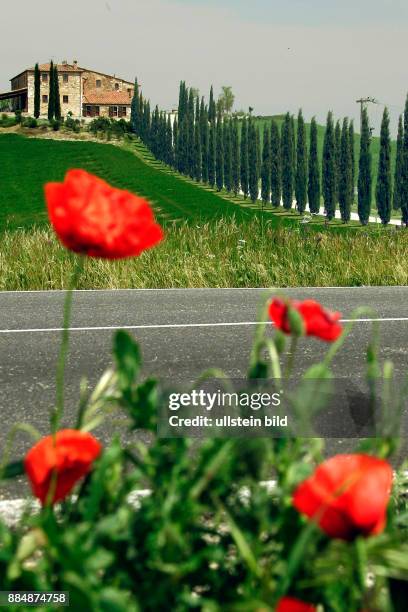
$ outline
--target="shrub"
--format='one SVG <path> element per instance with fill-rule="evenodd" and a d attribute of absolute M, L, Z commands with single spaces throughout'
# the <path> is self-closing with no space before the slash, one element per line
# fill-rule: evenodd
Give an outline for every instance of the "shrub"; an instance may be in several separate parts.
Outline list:
<path fill-rule="evenodd" d="M 56 119 L 51 119 L 49 122 L 50 126 L 52 129 L 52 130 L 56 132 L 60 130 L 61 125 L 61 121 Z"/>
<path fill-rule="evenodd" d="M 15 120 L 17 124 L 21 124 L 22 120 L 22 111 L 20 110 L 16 110 L 15 113 Z"/>
<path fill-rule="evenodd" d="M 23 123 L 22 123 L 24 127 L 33 128 L 37 128 L 38 126 L 38 120 L 32 117 L 28 117 L 24 119 Z"/>
<path fill-rule="evenodd" d="M 12 127 L 17 124 L 16 117 L 12 117 L 4 113 L 3 113 L 0 119 L 0 126 L 5 128 Z"/>
<path fill-rule="evenodd" d="M 94 119 L 89 123 L 88 130 L 95 135 L 99 132 L 106 132 L 109 127 L 111 124 L 109 118 L 105 117 L 98 117 Z"/>
<path fill-rule="evenodd" d="M 75 119 L 74 120 L 72 116 L 67 116 L 64 123 L 65 128 L 69 130 L 71 130 L 76 133 L 79 133 L 81 128 L 81 123 L 79 119 Z"/>

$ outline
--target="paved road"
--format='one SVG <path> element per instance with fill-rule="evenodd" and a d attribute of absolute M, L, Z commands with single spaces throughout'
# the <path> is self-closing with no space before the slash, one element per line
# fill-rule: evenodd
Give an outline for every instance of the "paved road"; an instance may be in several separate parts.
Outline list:
<path fill-rule="evenodd" d="M 172 379 L 190 380 L 209 366 L 218 366 L 232 377 L 239 378 L 245 375 L 259 304 L 272 292 L 262 289 L 208 289 L 188 290 L 173 290 L 75 291 L 72 324 L 71 347 L 67 371 L 66 403 L 66 424 L 72 423 L 78 397 L 79 381 L 85 374 L 93 384 L 111 362 L 110 352 L 112 336 L 116 328 L 129 327 L 132 334 L 140 341 L 143 351 L 145 372 Z M 60 338 L 64 292 L 6 292 L 0 294 L 0 404 L 2 412 L 2 425 L 0 433 L 0 451 L 4 444 L 7 432 L 17 421 L 28 421 L 44 432 L 48 432 L 48 410 L 55 398 L 54 373 Z M 393 359 L 398 374 L 403 375 L 408 369 L 408 287 L 382 287 L 378 288 L 348 288 L 290 289 L 286 293 L 297 298 L 313 297 L 329 308 L 341 311 L 345 320 L 358 305 L 371 305 L 381 322 L 382 342 L 381 357 Z M 369 335 L 370 323 L 362 319 L 357 323 L 343 350 L 335 361 L 334 370 L 339 377 L 346 372 L 356 376 L 362 373 L 364 351 Z M 308 339 L 302 342 L 298 367 L 299 372 L 321 357 L 325 347 L 324 343 Z M 15 442 L 15 456 L 20 456 L 27 447 L 28 439 L 22 433 Z M 108 439 L 111 433 L 109 426 L 99 433 L 102 439 Z"/>

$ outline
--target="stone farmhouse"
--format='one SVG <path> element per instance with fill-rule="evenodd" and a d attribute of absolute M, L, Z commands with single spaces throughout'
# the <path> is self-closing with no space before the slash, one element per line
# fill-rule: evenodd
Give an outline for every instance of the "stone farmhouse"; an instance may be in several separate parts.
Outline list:
<path fill-rule="evenodd" d="M 134 83 L 121 78 L 96 71 L 80 67 L 75 60 L 71 65 L 64 60 L 61 64 L 57 64 L 59 76 L 59 85 L 62 115 L 67 116 L 70 112 L 74 118 L 92 118 L 100 116 L 115 118 L 130 118 L 130 111 L 134 88 Z M 25 70 L 11 79 L 11 91 L 0 94 L 0 100 L 8 100 L 10 110 L 19 110 L 30 116 L 34 116 L 34 67 Z M 50 63 L 39 65 L 41 82 L 40 89 L 40 98 L 41 102 L 40 117 L 47 117 L 48 111 L 49 85 L 49 77 Z"/>

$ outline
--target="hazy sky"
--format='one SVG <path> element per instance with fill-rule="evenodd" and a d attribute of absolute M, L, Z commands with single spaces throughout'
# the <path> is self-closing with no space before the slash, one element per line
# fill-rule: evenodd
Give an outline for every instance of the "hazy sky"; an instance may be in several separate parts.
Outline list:
<path fill-rule="evenodd" d="M 354 100 L 362 96 L 372 96 L 389 105 L 394 127 L 408 90 L 408 71 L 406 65 L 408 46 L 408 3 L 404 0 L 105 0 L 39 0 L 13 4 L 3 0 L 0 28 L 0 91 L 9 89 L 8 79 L 37 61 L 78 59 L 80 65 L 132 79 L 137 75 L 142 84 L 144 93 L 154 103 L 167 110 L 177 102 L 179 81 L 183 79 L 206 95 L 212 82 L 217 92 L 223 84 L 231 85 L 236 95 L 236 108 L 255 107 L 255 114 L 271 114 L 296 111 L 301 106 L 308 120 L 314 113 L 322 123 L 329 108 L 339 117 L 351 116 L 358 120 L 358 107 Z M 377 126 L 383 106 L 370 108 L 373 123 Z"/>

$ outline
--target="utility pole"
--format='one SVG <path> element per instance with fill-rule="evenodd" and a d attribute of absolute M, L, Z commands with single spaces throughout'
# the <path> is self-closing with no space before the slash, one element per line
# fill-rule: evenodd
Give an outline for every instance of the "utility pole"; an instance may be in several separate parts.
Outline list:
<path fill-rule="evenodd" d="M 372 97 L 367 97 L 365 98 L 361 98 L 355 102 L 359 104 L 360 104 L 360 134 L 361 132 L 363 111 L 367 106 L 370 103 L 375 104 L 379 104 L 378 100 Z M 373 130 L 373 128 L 371 128 L 371 133 Z"/>

